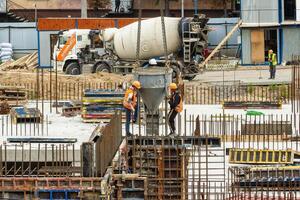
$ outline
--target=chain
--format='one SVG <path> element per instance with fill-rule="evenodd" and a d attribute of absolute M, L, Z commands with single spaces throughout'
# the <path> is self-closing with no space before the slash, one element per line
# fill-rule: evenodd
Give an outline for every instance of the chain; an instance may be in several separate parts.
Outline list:
<path fill-rule="evenodd" d="M 163 9 L 162 0 L 160 0 L 160 11 L 161 19 L 162 33 L 163 41 L 164 51 L 166 63 L 165 64 L 166 68 L 169 68 L 170 67 L 170 63 L 168 58 L 167 49 L 166 33 L 165 25 L 164 14 Z"/>
<path fill-rule="evenodd" d="M 141 4 L 141 0 L 138 0 L 139 8 L 138 21 L 138 25 L 137 40 L 136 56 L 136 63 L 134 67 L 139 67 L 140 65 L 140 45 L 141 41 L 140 43 L 141 35 L 141 23 L 142 13 Z"/>

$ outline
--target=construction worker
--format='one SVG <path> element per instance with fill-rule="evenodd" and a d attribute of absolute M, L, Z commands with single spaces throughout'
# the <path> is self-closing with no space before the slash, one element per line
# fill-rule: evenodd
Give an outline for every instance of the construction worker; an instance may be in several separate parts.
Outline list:
<path fill-rule="evenodd" d="M 277 57 L 275 53 L 274 54 L 272 49 L 270 49 L 268 53 L 268 58 L 270 69 L 269 67 L 270 74 L 270 78 L 268 79 L 275 79 L 276 69 L 277 61 Z"/>
<path fill-rule="evenodd" d="M 115 12 L 118 13 L 120 8 L 121 0 L 115 0 Z"/>
<path fill-rule="evenodd" d="M 126 113 L 126 127 L 125 125 L 126 132 L 126 136 L 130 136 L 131 134 L 129 130 L 131 119 L 132 119 L 134 123 L 136 122 L 137 118 L 138 111 L 137 106 L 137 92 L 141 87 L 141 83 L 138 81 L 134 81 L 130 87 L 126 90 L 123 102 L 123 105 L 125 109 Z M 134 115 L 133 119 L 130 117 L 132 117 L 132 113 L 133 111 Z"/>
<path fill-rule="evenodd" d="M 168 102 L 170 106 L 170 110 L 168 114 L 168 120 L 170 128 L 170 135 L 176 134 L 175 133 L 175 119 L 178 113 L 182 112 L 183 108 L 183 104 L 181 95 L 179 93 L 178 88 L 176 83 L 171 83 L 169 86 L 170 91 L 171 95 L 169 98 L 169 102 Z"/>
<path fill-rule="evenodd" d="M 149 60 L 149 66 L 156 66 L 157 64 L 157 63 L 156 59 L 153 58 Z"/>

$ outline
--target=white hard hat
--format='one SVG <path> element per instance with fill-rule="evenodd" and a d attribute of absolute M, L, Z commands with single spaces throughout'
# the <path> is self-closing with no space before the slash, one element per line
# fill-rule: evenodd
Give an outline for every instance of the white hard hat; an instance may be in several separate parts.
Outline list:
<path fill-rule="evenodd" d="M 157 65 L 157 63 L 155 59 L 153 58 L 149 60 L 149 64 L 152 65 Z"/>

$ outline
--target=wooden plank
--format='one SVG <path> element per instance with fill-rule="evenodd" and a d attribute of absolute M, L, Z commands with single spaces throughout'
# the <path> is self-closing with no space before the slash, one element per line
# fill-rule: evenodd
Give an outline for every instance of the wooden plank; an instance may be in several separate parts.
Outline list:
<path fill-rule="evenodd" d="M 265 44 L 264 43 L 264 30 L 257 29 L 251 31 L 251 60 L 253 64 L 259 63 L 263 63 L 265 62 L 264 51 Z"/>

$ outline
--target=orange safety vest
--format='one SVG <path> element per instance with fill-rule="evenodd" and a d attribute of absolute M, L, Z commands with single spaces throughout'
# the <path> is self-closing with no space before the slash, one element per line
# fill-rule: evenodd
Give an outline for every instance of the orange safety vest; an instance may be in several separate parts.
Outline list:
<path fill-rule="evenodd" d="M 136 93 L 132 87 L 131 87 L 127 89 L 125 93 L 125 95 L 123 101 L 123 105 L 126 109 L 133 110 L 131 109 L 136 107 L 137 100 L 137 96 Z"/>
<path fill-rule="evenodd" d="M 175 107 L 175 111 L 178 113 L 182 112 L 183 110 L 183 103 L 181 95 L 179 93 L 180 100 L 179 104 Z M 175 95 L 173 95 L 173 102 L 175 99 Z"/>

